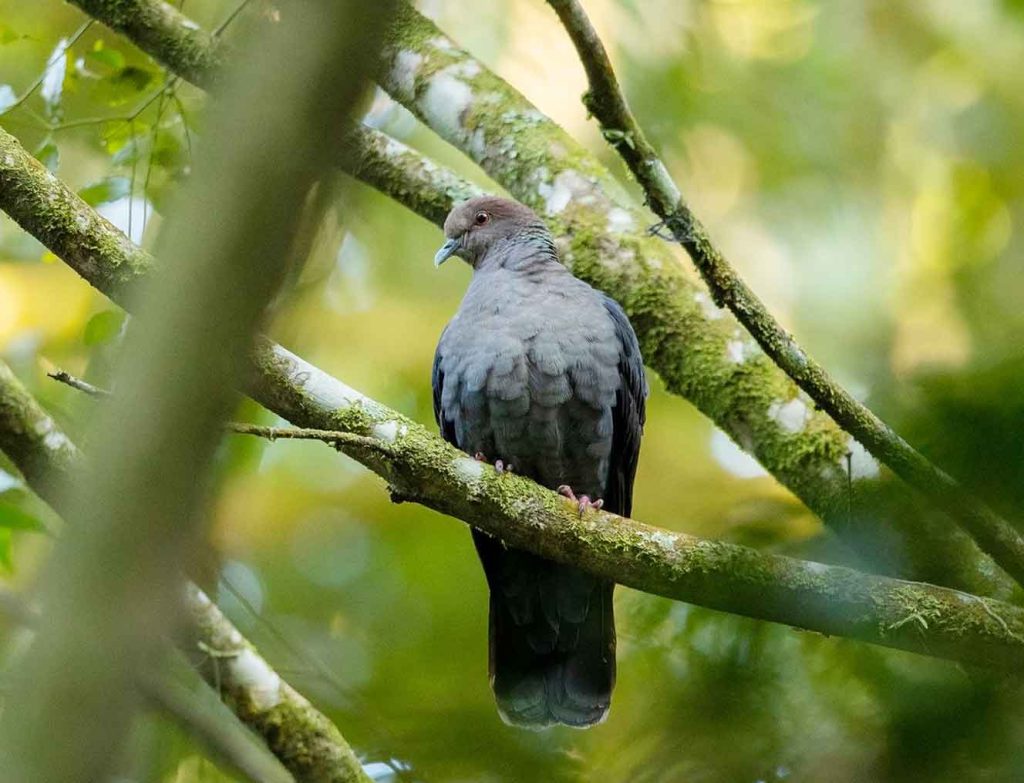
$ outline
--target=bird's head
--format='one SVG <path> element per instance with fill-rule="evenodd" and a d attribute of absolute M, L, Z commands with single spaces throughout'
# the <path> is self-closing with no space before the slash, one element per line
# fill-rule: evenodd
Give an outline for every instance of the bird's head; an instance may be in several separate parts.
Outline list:
<path fill-rule="evenodd" d="M 475 268 L 490 249 L 511 239 L 525 231 L 547 232 L 544 224 L 532 210 L 514 200 L 493 196 L 479 196 L 458 204 L 451 210 L 444 223 L 445 242 L 433 259 L 436 267 L 452 256 L 460 257 Z"/>

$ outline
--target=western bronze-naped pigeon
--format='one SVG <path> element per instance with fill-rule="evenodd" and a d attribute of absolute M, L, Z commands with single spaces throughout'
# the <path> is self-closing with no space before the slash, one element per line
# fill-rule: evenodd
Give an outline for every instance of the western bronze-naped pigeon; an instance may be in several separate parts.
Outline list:
<path fill-rule="evenodd" d="M 648 391 L 636 335 L 619 304 L 574 276 L 560 263 L 551 234 L 535 212 L 514 201 L 485 195 L 455 206 L 444 223 L 446 241 L 435 257 L 437 266 L 454 255 L 473 266 L 473 278 L 458 310 L 441 335 L 433 365 L 434 412 L 444 438 L 466 452 L 533 479 L 576 500 L 581 514 L 594 505 L 629 516 Z M 612 602 L 613 584 L 568 566 L 507 546 L 475 529 L 472 534 L 490 589 L 490 678 L 501 718 L 513 725 L 539 729 L 556 723 L 582 728 L 602 721 L 608 712 L 615 675 L 615 634 Z"/>

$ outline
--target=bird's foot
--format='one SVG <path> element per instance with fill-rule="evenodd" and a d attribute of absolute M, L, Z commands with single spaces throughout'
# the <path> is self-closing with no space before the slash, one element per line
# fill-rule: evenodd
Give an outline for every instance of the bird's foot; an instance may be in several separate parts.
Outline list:
<path fill-rule="evenodd" d="M 492 464 L 498 474 L 513 473 L 514 469 L 512 463 L 506 463 L 499 459 Z M 482 452 L 476 452 L 474 455 L 474 459 L 480 462 L 490 462 Z"/>
<path fill-rule="evenodd" d="M 573 502 L 577 504 L 579 514 L 581 518 L 587 510 L 600 510 L 603 506 L 603 499 L 592 500 L 586 495 L 582 495 L 577 497 L 571 487 L 567 485 L 562 485 L 557 488 L 558 493 L 564 496 Z"/>

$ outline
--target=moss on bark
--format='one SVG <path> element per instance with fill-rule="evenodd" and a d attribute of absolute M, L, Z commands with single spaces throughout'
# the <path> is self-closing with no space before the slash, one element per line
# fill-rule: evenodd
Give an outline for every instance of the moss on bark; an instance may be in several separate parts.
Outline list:
<path fill-rule="evenodd" d="M 939 512 L 909 502 L 905 488 L 877 466 L 866 475 L 847 476 L 846 454 L 858 447 L 838 425 L 808 402 L 805 422 L 795 431 L 782 425 L 773 411 L 800 398 L 796 385 L 765 356 L 732 316 L 716 308 L 705 288 L 685 273 L 681 254 L 645 230 L 652 219 L 618 197 L 623 188 L 597 160 L 514 89 L 457 46 L 426 18 L 407 5 L 389 36 L 379 79 L 392 96 L 448 141 L 474 159 L 493 178 L 546 218 L 555 236 L 562 238 L 562 257 L 575 274 L 621 301 L 640 336 L 646 364 L 658 372 L 669 391 L 686 397 L 865 556 L 874 568 L 893 574 L 923 575 L 976 592 L 1009 596 L 1016 592 L 1012 583 L 968 537 Z"/>
<path fill-rule="evenodd" d="M 562 244 L 563 257 L 574 273 L 621 301 L 639 333 L 647 364 L 659 373 L 669 390 L 688 399 L 837 532 L 877 570 L 929 579 L 980 593 L 1008 597 L 1016 593 L 1014 585 L 971 540 L 940 513 L 917 504 L 914 497 L 885 471 L 848 480 L 845 457 L 855 445 L 829 417 L 812 409 L 802 429 L 793 433 L 781 426 L 771 411 L 798 398 L 796 385 L 764 357 L 732 317 L 715 308 L 706 290 L 685 274 L 681 254 L 644 231 L 651 218 L 629 205 L 621 186 L 601 163 L 505 82 L 463 50 L 409 4 L 404 2 L 388 33 L 378 79 L 389 92 L 441 136 L 470 156 L 511 193 L 543 215 Z M 368 131 L 355 141 L 363 160 L 349 158 L 345 165 L 358 177 L 439 225 L 453 202 L 476 193 L 475 188 L 376 131 Z M 159 4 L 153 0 L 75 0 L 82 8 L 97 7 L 97 18 L 113 25 L 178 74 L 203 85 L 210 74 L 190 74 L 173 49 L 165 49 L 162 40 L 177 34 L 158 13 L 140 16 L 152 29 L 130 29 L 116 13 Z M 201 48 L 203 39 L 195 35 L 189 45 Z"/>

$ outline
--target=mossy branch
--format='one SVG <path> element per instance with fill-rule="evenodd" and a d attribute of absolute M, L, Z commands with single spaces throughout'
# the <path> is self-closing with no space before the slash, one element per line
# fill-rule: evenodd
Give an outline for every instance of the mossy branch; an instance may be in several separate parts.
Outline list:
<path fill-rule="evenodd" d="M 688 276 L 668 244 L 647 235 L 645 214 L 617 196 L 622 188 L 600 162 L 509 85 L 478 62 L 404 1 L 391 31 L 378 78 L 389 93 L 449 142 L 469 155 L 519 199 L 538 210 L 562 243 L 561 256 L 576 274 L 621 301 L 640 336 L 646 362 L 660 374 L 670 392 L 686 397 L 881 571 L 924 578 L 981 593 L 1009 597 L 1016 589 L 964 533 L 950 526 L 942 512 L 918 507 L 911 495 L 867 456 L 857 460 L 861 467 L 851 473 L 847 456 L 861 447 L 828 416 L 801 398 L 797 387 Z M 350 143 L 356 155 L 345 155 L 342 162 L 354 175 L 439 225 L 454 201 L 476 194 L 479 189 L 378 131 L 363 128 Z M 184 64 L 200 57 L 210 38 L 198 31 L 187 45 L 196 50 L 184 61 L 180 52 L 161 45 L 160 13 L 145 16 L 154 27 L 141 36 L 125 31 L 135 43 L 179 75 L 185 75 Z M 104 3 L 80 1 L 104 23 L 114 24 L 114 10 L 164 4 L 157 0 L 108 0 Z M 778 414 L 782 410 L 800 413 L 798 426 Z"/>
<path fill-rule="evenodd" d="M 419 503 L 462 520 L 512 545 L 580 568 L 639 590 L 736 614 L 964 662 L 1015 668 L 1024 666 L 1024 609 L 946 588 L 869 575 L 850 569 L 762 553 L 737 545 L 700 539 L 602 512 L 579 515 L 574 504 L 524 478 L 494 470 L 451 446 L 419 425 L 354 390 L 278 346 L 263 342 L 256 350 L 256 373 L 249 390 L 257 401 L 301 427 L 315 426 L 331 430 L 324 439 L 334 443 L 333 430 L 373 438 L 387 449 L 338 441 L 338 447 L 385 479 L 394 497 Z"/>
<path fill-rule="evenodd" d="M 170 70 L 188 81 L 206 88 L 213 85 L 225 58 L 225 49 L 216 35 L 205 32 L 177 8 L 165 2 L 153 2 L 149 0 L 69 0 L 89 15 L 130 39 Z"/>
<path fill-rule="evenodd" d="M 253 350 L 246 391 L 265 407 L 298 426 L 354 434 L 359 440 L 335 438 L 342 450 L 386 479 L 394 497 L 415 501 L 469 523 L 516 546 L 646 592 L 738 614 L 963 662 L 1009 668 L 1024 667 L 1024 609 L 946 588 L 868 575 L 846 568 L 806 562 L 663 530 L 605 513 L 590 513 L 581 518 L 567 500 L 524 478 L 495 472 L 386 406 L 367 397 L 266 339 L 259 339 Z M 2 163 L 22 148 L 0 131 L 0 186 L 13 167 Z M 18 202 L 27 227 L 51 214 L 44 209 L 39 213 Z M 73 242 L 74 213 L 61 217 L 69 225 L 49 234 Z M 48 172 L 45 176 L 47 189 L 60 185 Z M 57 243 L 50 248 L 60 257 L 66 248 Z M 107 294 L 118 300 L 121 291 L 112 287 Z M 147 255 L 139 271 L 153 267 Z M 7 207 L 0 187 L 0 206 Z M 101 258 L 84 267 L 93 270 Z M 118 232 L 107 223 L 103 231 Z M 83 202 L 77 209 L 92 211 Z"/>
<path fill-rule="evenodd" d="M 256 349 L 251 394 L 266 407 L 301 426 L 298 430 L 235 424 L 231 431 L 268 438 L 318 439 L 356 459 L 386 480 L 394 499 L 416 502 L 460 519 L 513 545 L 583 569 L 642 591 L 750 617 L 966 663 L 1015 670 L 1024 668 L 1024 609 L 947 588 L 874 576 L 849 569 L 758 552 L 738 545 L 705 540 L 601 512 L 578 513 L 574 504 L 524 478 L 500 472 L 470 457 L 398 413 L 352 389 L 280 347 L 262 340 Z M 220 615 L 203 595 L 192 588 L 191 606 L 203 626 L 220 625 Z M 213 649 L 248 656 L 238 634 L 223 629 Z M 23 406 L 37 407 L 13 380 L 0 386 L 0 399 L 14 395 Z M 254 699 L 275 700 L 256 692 L 241 701 L 243 707 Z M 0 432 L 12 422 L 0 421 Z M 46 415 L 36 410 L 31 419 Z M 267 683 L 279 682 L 268 674 Z"/>
<path fill-rule="evenodd" d="M 223 715 L 211 710 L 208 703 L 218 698 L 212 687 L 181 659 L 181 666 L 167 667 L 178 670 L 173 674 L 158 668 L 140 673 L 137 684 L 141 692 L 159 709 L 172 719 L 216 758 L 255 783 L 295 783 L 295 778 L 256 739 L 234 715 L 226 722 Z M 39 610 L 15 591 L 0 588 L 0 616 L 15 625 L 31 629 L 39 622 Z M 178 672 L 188 679 L 179 682 Z M 175 657 L 169 664 L 179 663 Z"/>
<path fill-rule="evenodd" d="M 765 305 L 732 267 L 682 197 L 681 192 L 629 108 L 604 47 L 578 0 L 548 0 L 571 37 L 590 82 L 583 102 L 646 193 L 647 203 L 693 260 L 719 307 L 727 307 L 754 337 L 761 348 L 821 408 L 901 478 L 950 514 L 1004 570 L 1024 585 L 1024 539 L 1017 530 L 979 500 L 967 493 L 954 479 L 924 457 L 836 381 L 821 364 L 814 360 L 773 317 Z"/>
<path fill-rule="evenodd" d="M 200 653 L 202 674 L 236 716 L 265 740 L 271 751 L 299 783 L 369 783 L 362 767 L 337 727 L 276 673 L 197 586 L 187 586 L 187 604 L 191 621 L 189 627 L 195 653 Z M 71 479 L 81 458 L 78 449 L 21 384 L 6 365 L 0 361 L 0 450 L 11 458 L 35 492 L 60 512 L 67 497 L 54 489 L 53 478 Z M 20 606 L 9 595 L 4 603 L 16 610 Z"/>

